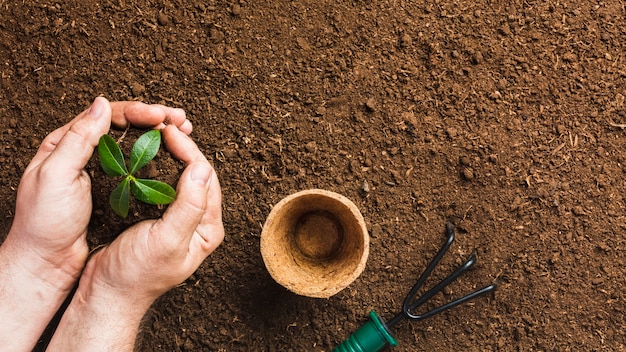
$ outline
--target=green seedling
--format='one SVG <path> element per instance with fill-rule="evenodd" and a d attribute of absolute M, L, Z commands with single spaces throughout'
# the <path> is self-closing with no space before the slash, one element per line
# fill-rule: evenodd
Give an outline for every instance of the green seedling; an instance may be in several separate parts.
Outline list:
<path fill-rule="evenodd" d="M 124 177 L 110 195 L 110 205 L 114 212 L 122 217 L 127 217 L 129 209 L 129 196 L 131 192 L 137 200 L 154 205 L 163 205 L 171 203 L 174 199 L 176 194 L 174 189 L 167 184 L 156 180 L 146 179 L 140 179 L 135 177 L 136 172 L 146 165 L 156 156 L 161 144 L 161 133 L 157 130 L 152 130 L 140 136 L 132 147 L 128 169 L 121 150 L 116 141 L 109 135 L 101 135 L 98 145 L 98 151 L 102 168 L 107 175 L 117 177 Z"/>

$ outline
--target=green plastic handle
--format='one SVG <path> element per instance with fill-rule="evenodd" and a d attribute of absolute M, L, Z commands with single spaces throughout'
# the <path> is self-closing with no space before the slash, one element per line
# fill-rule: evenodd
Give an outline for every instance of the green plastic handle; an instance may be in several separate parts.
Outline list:
<path fill-rule="evenodd" d="M 397 342 L 376 312 L 372 310 L 369 314 L 370 316 L 370 320 L 362 326 L 340 345 L 335 348 L 332 352 L 376 352 L 380 351 L 388 345 L 393 346 L 397 346 Z"/>

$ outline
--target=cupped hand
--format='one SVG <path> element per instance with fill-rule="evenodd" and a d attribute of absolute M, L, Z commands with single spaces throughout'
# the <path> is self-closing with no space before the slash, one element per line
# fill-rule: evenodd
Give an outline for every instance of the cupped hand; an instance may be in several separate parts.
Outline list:
<path fill-rule="evenodd" d="M 171 108 L 160 105 L 149 105 L 138 102 L 122 102 L 110 103 L 104 98 L 100 97 L 95 99 L 91 107 L 77 116 L 68 124 L 54 131 L 45 138 L 35 156 L 25 171 L 18 188 L 15 217 L 10 231 L 4 244 L 27 265 L 34 265 L 30 270 L 35 272 L 46 267 L 63 271 L 70 277 L 76 279 L 84 265 L 88 251 L 86 240 L 86 233 L 92 209 L 90 178 L 84 168 L 91 157 L 101 135 L 106 134 L 112 125 L 118 128 L 125 128 L 130 124 L 140 127 L 163 128 L 165 124 L 174 125 L 187 134 L 191 132 L 191 124 L 186 118 L 183 110 Z"/>
<path fill-rule="evenodd" d="M 179 284 L 191 275 L 208 255 L 222 242 L 224 235 L 221 213 L 222 197 L 219 181 L 213 168 L 193 141 L 178 129 L 168 126 L 163 131 L 164 140 L 167 148 L 174 157 L 185 162 L 186 167 L 179 180 L 176 198 L 160 219 L 143 221 L 124 231 L 112 244 L 92 256 L 85 269 L 80 284 L 87 283 L 92 286 L 93 291 L 101 289 L 111 295 L 142 300 L 149 303 L 168 290 Z"/>
<path fill-rule="evenodd" d="M 214 170 L 193 141 L 179 130 L 171 126 L 166 126 L 163 131 L 164 140 L 167 148 L 174 157 L 188 164 L 179 179 L 176 198 L 160 219 L 143 221 L 124 231 L 113 243 L 94 254 L 89 260 L 82 274 L 78 288 L 56 331 L 50 345 L 50 350 L 101 350 L 132 351 L 139 323 L 151 304 L 161 295 L 182 282 L 194 272 L 208 255 L 214 251 L 224 238 L 224 230 L 222 222 L 222 196 L 219 181 Z"/>

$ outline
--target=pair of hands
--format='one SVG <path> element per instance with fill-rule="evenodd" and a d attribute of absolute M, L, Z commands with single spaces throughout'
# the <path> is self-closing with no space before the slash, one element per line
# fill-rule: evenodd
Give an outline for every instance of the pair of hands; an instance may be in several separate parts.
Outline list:
<path fill-rule="evenodd" d="M 6 240 L 0 249 L 0 279 L 5 280 L 0 291 L 0 313 L 11 315 L 22 304 L 32 305 L 20 313 L 29 317 L 30 322 L 16 320 L 15 332 L 9 327 L 0 328 L 0 341 L 12 338 L 16 350 L 30 350 L 49 321 L 80 276 L 79 287 L 63 317 L 50 345 L 51 349 L 69 350 L 97 348 L 131 349 L 140 320 L 155 299 L 190 276 L 223 239 L 224 233 L 221 216 L 221 190 L 215 171 L 189 136 L 192 124 L 186 119 L 184 111 L 163 106 L 131 102 L 109 103 L 105 98 L 96 98 L 92 106 L 69 123 L 47 136 L 23 175 L 18 191 L 14 221 Z M 180 178 L 176 198 L 160 219 L 140 222 L 123 232 L 113 243 L 94 254 L 86 264 L 88 250 L 86 235 L 92 208 L 90 178 L 83 168 L 91 157 L 101 135 L 106 134 L 111 126 L 124 129 L 128 126 L 161 128 L 166 147 L 174 157 L 185 162 L 187 166 Z M 34 307 L 31 299 L 38 299 L 42 308 Z M 13 298 L 13 303 L 5 304 L 6 297 Z"/>

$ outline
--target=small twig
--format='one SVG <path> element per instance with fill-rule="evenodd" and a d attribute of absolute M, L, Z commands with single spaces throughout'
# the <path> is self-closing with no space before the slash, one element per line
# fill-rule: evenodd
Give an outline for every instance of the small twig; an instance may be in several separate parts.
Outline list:
<path fill-rule="evenodd" d="M 566 146 L 566 143 L 565 142 L 561 144 L 554 149 L 551 153 L 551 155 L 554 155 L 559 151 Z"/>
<path fill-rule="evenodd" d="M 468 214 L 472 208 L 472 205 L 470 205 L 465 212 L 464 217 L 463 215 L 463 220 L 465 220 L 467 218 Z"/>
<path fill-rule="evenodd" d="M 614 123 L 611 121 L 610 120 L 609 125 L 610 125 L 614 127 L 617 127 L 621 129 L 625 129 L 626 128 L 626 124 L 618 124 Z"/>
<path fill-rule="evenodd" d="M 117 144 L 120 144 L 125 137 L 130 128 L 130 124 L 129 122 L 126 128 L 123 133 L 117 141 Z"/>

